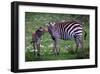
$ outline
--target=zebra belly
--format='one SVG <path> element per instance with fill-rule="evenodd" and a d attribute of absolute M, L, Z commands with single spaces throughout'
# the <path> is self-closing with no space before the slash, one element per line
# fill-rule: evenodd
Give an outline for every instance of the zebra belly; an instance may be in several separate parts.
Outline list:
<path fill-rule="evenodd" d="M 61 39 L 65 40 L 69 40 L 74 38 L 66 33 L 64 33 L 63 35 L 62 33 Z"/>

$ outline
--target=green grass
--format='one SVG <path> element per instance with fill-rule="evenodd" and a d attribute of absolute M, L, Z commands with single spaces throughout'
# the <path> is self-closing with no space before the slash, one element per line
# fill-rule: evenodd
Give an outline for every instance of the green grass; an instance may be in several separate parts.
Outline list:
<path fill-rule="evenodd" d="M 89 45 L 89 17 L 88 15 L 84 15 L 83 19 L 83 23 L 86 25 L 83 25 L 84 30 L 87 32 L 87 36 L 85 41 L 84 39 L 84 54 L 81 53 L 83 53 L 80 48 L 79 51 L 76 53 L 74 53 L 75 49 L 75 44 L 74 40 L 60 40 L 60 54 L 55 56 L 55 55 L 52 54 L 52 47 L 49 47 L 53 42 L 50 35 L 48 34 L 50 33 L 45 33 L 42 38 L 41 43 L 42 46 L 45 46 L 43 47 L 41 47 L 41 56 L 39 57 L 35 55 L 33 55 L 33 51 L 32 53 L 33 48 L 31 43 L 30 43 L 32 39 L 32 32 L 36 31 L 36 29 L 37 29 L 41 26 L 46 27 L 46 25 L 45 24 L 51 21 L 55 21 L 68 20 L 78 20 L 75 18 L 81 17 L 81 15 L 74 15 L 74 16 L 70 14 L 66 15 L 68 14 L 64 15 L 66 14 L 54 14 L 44 13 L 46 14 L 38 13 L 26 12 L 25 15 L 25 61 L 39 61 L 54 60 L 62 60 L 77 59 L 88 59 L 89 57 L 89 50 L 90 52 Z"/>
<path fill-rule="evenodd" d="M 61 51 L 59 55 L 54 55 L 51 53 L 50 52 L 50 51 L 45 52 L 41 54 L 41 56 L 40 57 L 33 54 L 33 52 L 26 52 L 26 56 L 24 57 L 26 57 L 26 61 L 42 61 L 46 60 L 44 61 L 49 60 L 63 60 L 76 59 L 85 59 L 89 58 L 89 55 L 87 49 L 88 50 L 87 48 L 85 52 L 86 52 L 88 53 L 85 53 L 85 55 L 83 57 L 81 52 L 80 54 L 80 52 L 74 53 L 71 51 L 67 53 L 68 52 Z M 43 50 L 41 51 L 43 52 Z"/>

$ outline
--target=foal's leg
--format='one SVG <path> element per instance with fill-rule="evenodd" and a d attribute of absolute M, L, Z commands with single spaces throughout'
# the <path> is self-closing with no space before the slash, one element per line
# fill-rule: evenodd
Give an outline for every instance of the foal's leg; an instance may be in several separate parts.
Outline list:
<path fill-rule="evenodd" d="M 36 44 L 37 43 L 33 42 L 33 50 L 34 56 L 36 53 Z"/>
<path fill-rule="evenodd" d="M 33 53 L 35 56 L 36 52 L 36 42 L 34 40 L 32 41 L 31 42 L 33 46 Z"/>
<path fill-rule="evenodd" d="M 37 48 L 37 55 L 40 56 L 40 40 L 39 38 L 36 44 Z"/>
<path fill-rule="evenodd" d="M 40 56 L 40 44 L 37 44 L 37 55 Z"/>

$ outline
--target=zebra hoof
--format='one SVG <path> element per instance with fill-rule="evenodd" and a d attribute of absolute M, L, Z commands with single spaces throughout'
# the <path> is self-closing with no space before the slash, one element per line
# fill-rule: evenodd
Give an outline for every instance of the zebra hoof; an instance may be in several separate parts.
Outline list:
<path fill-rule="evenodd" d="M 37 56 L 41 56 L 39 52 L 37 55 Z"/>
<path fill-rule="evenodd" d="M 59 55 L 59 52 L 56 54 Z"/>
<path fill-rule="evenodd" d="M 53 54 L 56 56 L 60 54 L 58 53 Z"/>

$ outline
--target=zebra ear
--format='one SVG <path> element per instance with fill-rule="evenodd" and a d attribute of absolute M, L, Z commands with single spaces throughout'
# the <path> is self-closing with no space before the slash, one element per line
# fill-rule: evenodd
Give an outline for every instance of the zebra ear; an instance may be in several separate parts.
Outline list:
<path fill-rule="evenodd" d="M 44 25 L 48 26 L 54 26 L 55 24 L 55 22 L 50 22 Z"/>
<path fill-rule="evenodd" d="M 50 25 L 54 26 L 55 24 L 55 22 L 50 22 Z"/>

